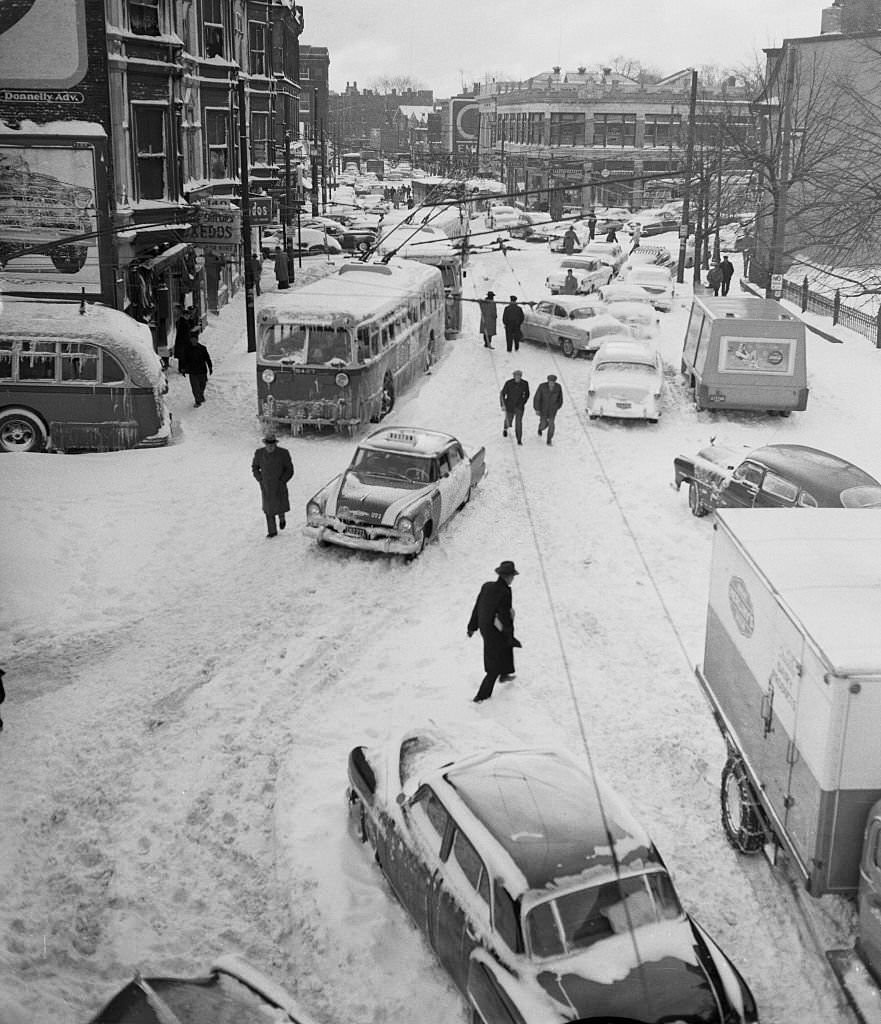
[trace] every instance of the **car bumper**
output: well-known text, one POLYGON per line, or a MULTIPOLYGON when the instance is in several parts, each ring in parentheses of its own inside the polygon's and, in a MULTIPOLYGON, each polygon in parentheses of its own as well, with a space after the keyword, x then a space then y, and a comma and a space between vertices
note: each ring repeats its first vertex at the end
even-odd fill
POLYGON ((650 420, 656 420, 661 416, 658 401, 640 402, 629 401, 612 398, 596 398, 588 402, 587 409, 589 415, 593 417, 650 420))
POLYGON ((365 536, 350 534, 326 524, 316 526, 306 525, 302 531, 303 535, 316 541, 354 549, 370 551, 387 554, 400 554, 404 555, 418 553, 422 544, 415 539, 405 539, 399 536, 367 536, 371 528, 363 528, 365 536))

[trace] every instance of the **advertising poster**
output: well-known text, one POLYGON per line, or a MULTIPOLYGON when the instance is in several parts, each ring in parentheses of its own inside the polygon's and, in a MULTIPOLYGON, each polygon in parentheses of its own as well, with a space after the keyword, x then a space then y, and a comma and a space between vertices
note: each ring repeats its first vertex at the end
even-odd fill
POLYGON ((0 79, 5 91, 35 89, 43 91, 67 89, 83 80, 87 65, 86 26, 86 0, 3 0, 0 4, 0 79))
POLYGON ((79 143, 75 145, 9 145, 2 139, 0 148, 0 289, 12 292, 31 292, 80 295, 84 287, 88 296, 101 296, 101 286, 96 207, 96 159, 94 147, 79 143), (68 240, 42 253, 15 255, 23 248, 48 244, 60 238, 68 240))

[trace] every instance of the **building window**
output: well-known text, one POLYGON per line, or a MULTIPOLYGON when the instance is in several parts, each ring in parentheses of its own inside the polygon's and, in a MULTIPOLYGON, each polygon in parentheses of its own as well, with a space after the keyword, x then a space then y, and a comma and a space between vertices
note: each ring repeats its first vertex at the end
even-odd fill
POLYGON ((300 66, 299 73, 299 79, 302 81, 307 81, 311 79, 310 68, 306 66, 300 66))
POLYGON ((160 34, 160 0, 129 0, 128 5, 129 24, 130 30, 134 33, 143 35, 156 36, 160 34))
POLYGON ((211 179, 229 178, 229 112, 224 109, 205 109, 207 165, 207 177, 211 179))
POLYGON ((527 142, 533 144, 542 144, 544 135, 544 114, 540 113, 530 113, 528 116, 528 135, 527 142))
POLYGON ((267 75, 266 60, 266 23, 250 21, 249 26, 249 65, 250 73, 256 75, 267 75))
POLYGON ((605 147, 616 147, 635 146, 636 138, 636 114, 596 114, 594 118, 594 145, 605 147))
POLYGON ((225 57, 223 10, 223 0, 203 0, 203 17, 205 53, 207 57, 225 57))
POLYGON ((585 142, 585 113, 550 113, 550 134, 549 145, 554 146, 583 146, 585 142))
POLYGON ((269 148, 268 144, 269 134, 269 113, 251 113, 251 163, 269 163, 269 148))
POLYGON ((645 115, 644 140, 644 147, 667 147, 678 145, 681 118, 679 114, 645 115))
POLYGON ((134 106, 133 113, 135 163, 134 170, 136 196, 137 200, 166 199, 166 141, 165 108, 160 106, 134 106))

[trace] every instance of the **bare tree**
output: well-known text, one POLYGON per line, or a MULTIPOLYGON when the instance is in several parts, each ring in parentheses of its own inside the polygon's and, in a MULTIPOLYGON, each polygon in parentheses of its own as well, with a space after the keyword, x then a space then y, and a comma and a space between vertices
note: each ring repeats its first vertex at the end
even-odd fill
POLYGON ((638 60, 621 55, 617 55, 608 59, 604 64, 596 66, 600 73, 607 68, 616 73, 632 79, 642 85, 652 84, 659 81, 664 77, 658 69, 644 64, 638 60))
POLYGON ((387 75, 375 77, 372 81, 370 87, 379 94, 390 94, 393 90, 398 93, 423 91, 426 87, 415 79, 408 75, 401 75, 391 76, 387 75))

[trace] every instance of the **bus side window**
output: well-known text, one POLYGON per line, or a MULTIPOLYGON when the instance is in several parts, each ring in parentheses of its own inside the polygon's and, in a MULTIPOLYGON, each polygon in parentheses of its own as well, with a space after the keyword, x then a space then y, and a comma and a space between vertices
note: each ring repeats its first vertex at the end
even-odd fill
POLYGON ((19 380, 55 380, 56 374, 56 346, 54 342, 22 341, 19 359, 19 380))
POLYGON ((122 367, 112 354, 102 350, 102 380, 105 384, 124 380, 125 375, 122 367))
POLYGON ((370 352, 371 356, 376 356, 379 352, 379 331, 375 329, 370 332, 370 352))
POLYGON ((357 363, 365 363, 370 357, 370 342, 369 333, 366 328, 359 328, 357 332, 357 363))
POLYGON ((2 341, 0 344, 0 378, 7 379, 11 379, 13 375, 13 343, 10 341, 2 341))
POLYGON ((383 348, 387 347, 389 340, 389 334, 388 327, 384 326, 381 331, 381 344, 383 348))
POLYGON ((98 378, 98 350, 96 346, 87 344, 61 342, 61 380, 66 381, 83 381, 96 382, 98 378))

